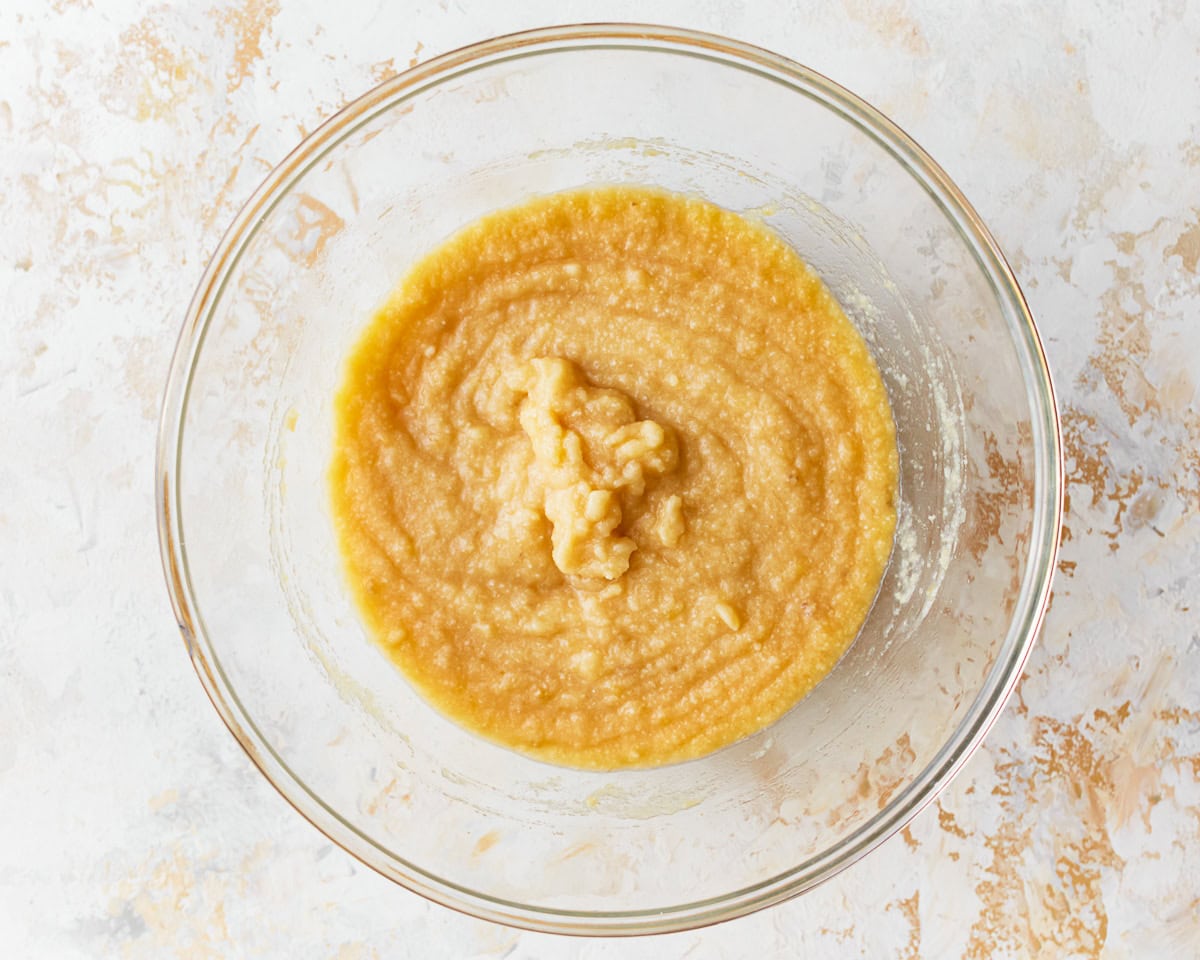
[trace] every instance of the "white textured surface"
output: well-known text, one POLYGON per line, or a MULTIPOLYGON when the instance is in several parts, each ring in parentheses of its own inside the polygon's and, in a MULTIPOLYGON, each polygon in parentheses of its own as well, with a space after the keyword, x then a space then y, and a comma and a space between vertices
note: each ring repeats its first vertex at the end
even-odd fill
POLYGON ((1200 525, 1200 6, 1184 2, 1121 5, 848 0, 843 4, 680 2, 367 3, 258 0, 174 4, 9 0, 0 7, 0 680, 0 954, 6 957, 237 958, 883 956, 922 957, 1191 957, 1200 955, 1200 525), (641 941, 573 941, 494 927, 428 904, 357 865, 296 816, 252 768, 207 702, 177 636, 158 567, 151 470, 158 394, 185 305, 223 226, 272 164, 332 110, 408 63, 490 35, 550 22, 641 18, 722 32, 781 51, 826 73, 887 111, 945 166, 999 237, 1039 318, 1061 396, 1070 481, 1060 576, 1047 626, 1018 693, 978 754, 940 800, 867 860, 800 900, 714 929, 641 941))

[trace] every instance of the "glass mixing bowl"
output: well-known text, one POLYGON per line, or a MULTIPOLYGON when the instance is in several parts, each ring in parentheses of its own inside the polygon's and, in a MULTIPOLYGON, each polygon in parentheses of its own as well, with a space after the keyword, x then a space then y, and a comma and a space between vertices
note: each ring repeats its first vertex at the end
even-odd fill
POLYGON ((812 71, 762 50, 714 36, 655 27, 585 25, 503 37, 440 57, 380 85, 324 124, 269 175, 222 239, 190 307, 169 376, 159 437, 158 520, 168 586, 193 663, 221 716, 267 779, 325 835, 380 873, 436 901, 488 919, 546 931, 598 934, 664 932, 730 918, 801 893, 855 861, 898 830, 942 789, 981 740, 1016 682, 1047 603, 1061 514, 1062 468, 1052 385, 1033 321, 998 247, 954 185, 911 139, 866 103, 812 71), (901 453, 900 530, 879 597, 855 644, 817 689, 774 726, 705 758, 649 771, 581 772, 532 761, 463 731, 425 703, 365 634, 345 588, 327 500, 333 399, 348 348, 410 264, 459 227, 491 210, 561 188, 629 182, 689 193, 762 217, 821 274, 871 344, 891 396, 901 453))

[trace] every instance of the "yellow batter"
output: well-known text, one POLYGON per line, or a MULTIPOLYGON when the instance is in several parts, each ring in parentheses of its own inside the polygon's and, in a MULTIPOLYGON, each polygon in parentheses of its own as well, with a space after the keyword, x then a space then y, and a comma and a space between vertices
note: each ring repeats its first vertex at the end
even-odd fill
POLYGON ((888 558, 895 525, 896 443, 886 392, 867 348, 824 285, 784 243, 763 227, 705 202, 641 188, 595 188, 545 197, 475 222, 419 263, 372 322, 351 355, 336 407, 333 508, 350 583, 370 630, 416 687, 444 713, 485 736, 541 759, 592 769, 655 765, 706 754, 775 721, 824 677, 854 638, 873 600, 888 558))

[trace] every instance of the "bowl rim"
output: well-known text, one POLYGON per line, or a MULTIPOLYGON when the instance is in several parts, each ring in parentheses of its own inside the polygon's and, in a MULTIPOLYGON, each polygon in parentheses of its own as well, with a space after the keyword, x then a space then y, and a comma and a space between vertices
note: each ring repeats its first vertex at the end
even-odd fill
POLYGON ((851 865, 899 831, 942 791, 978 747, 1014 689, 1044 619, 1055 569, 1063 505, 1064 477, 1061 431, 1051 374, 1034 320, 1012 270, 982 220, 948 176, 910 136, 870 104, 814 70, 762 48, 707 32, 640 23, 584 23, 535 29, 495 37, 442 54, 386 80, 348 104, 301 141, 259 185, 220 240, 191 301, 177 341, 163 397, 155 465, 155 499, 161 562, 177 624, 202 685, 219 716, 256 766, 283 798, 332 842, 380 874, 434 902, 478 918, 541 932, 580 935, 640 935, 693 929, 753 912, 803 893, 851 865), (620 911, 574 911, 520 903, 455 884, 399 857, 359 831, 311 791, 261 735, 225 675, 196 612, 179 509, 180 448, 192 376, 213 308, 257 227, 308 168, 365 123, 433 85, 493 63, 535 55, 596 48, 652 51, 700 58, 775 81, 826 106, 875 140, 921 185, 968 244, 1008 317, 1016 345, 1023 350, 1025 386, 1031 413, 1035 501, 1026 568, 1006 636, 978 695, 954 732, 926 767, 879 811, 837 845, 784 872, 720 896, 674 906, 620 911))

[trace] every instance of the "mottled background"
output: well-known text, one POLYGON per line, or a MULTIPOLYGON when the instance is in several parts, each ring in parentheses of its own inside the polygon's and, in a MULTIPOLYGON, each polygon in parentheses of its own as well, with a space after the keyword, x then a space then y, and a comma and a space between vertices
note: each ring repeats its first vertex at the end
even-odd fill
POLYGON ((0 842, 0 955, 16 958, 288 958, 861 956, 866 957, 1194 957, 1200 955, 1200 609, 1194 608, 1200 561, 1200 5, 1172 0, 1144 3, 851 0, 838 3, 527 0, 520 3, 255 0, 150 3, 137 0, 5 0, 0 6, 0 842), (428 904, 357 865, 293 813, 253 769, 208 704, 178 638, 159 571, 151 495, 155 416, 168 358, 190 294, 224 226, 266 171, 323 118, 378 81, 433 54, 495 34, 546 23, 637 18, 710 29, 773 48, 823 71, 886 110, 947 168, 999 237, 1038 316, 1061 397, 1069 486, 1059 577, 1046 626, 1018 693, 979 751, 943 797, 871 857, 801 900, 710 930, 640 941, 570 941, 488 925, 428 904))

